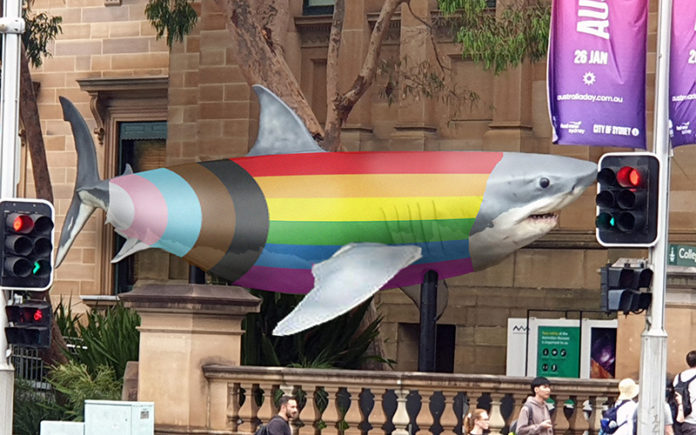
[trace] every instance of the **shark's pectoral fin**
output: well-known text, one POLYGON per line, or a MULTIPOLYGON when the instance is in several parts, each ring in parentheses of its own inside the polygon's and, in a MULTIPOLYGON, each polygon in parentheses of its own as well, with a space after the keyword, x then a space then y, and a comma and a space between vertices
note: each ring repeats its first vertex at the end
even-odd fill
MULTIPOLYGON (((436 307, 437 319, 440 318, 447 306, 448 302, 448 287, 445 280, 438 281, 436 307)), ((401 289, 413 302, 420 310, 421 285, 412 285, 414 286, 402 287, 401 289)))
POLYGON ((421 247, 408 245, 396 246, 368 243, 345 245, 329 259, 313 266, 312 270, 315 281, 314 287, 292 312, 279 322, 273 331, 273 335, 290 335, 328 321, 352 309, 368 299, 402 269, 421 258, 421 247))
POLYGON ((151 246, 137 239, 133 238, 126 238, 126 241, 122 247, 119 251, 114 257, 111 261, 111 263, 117 263, 123 259, 131 255, 136 253, 150 248, 151 246))

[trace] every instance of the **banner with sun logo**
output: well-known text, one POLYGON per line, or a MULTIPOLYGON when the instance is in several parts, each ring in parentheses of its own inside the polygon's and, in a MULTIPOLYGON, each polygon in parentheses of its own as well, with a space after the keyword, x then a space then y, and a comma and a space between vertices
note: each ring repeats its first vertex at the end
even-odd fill
POLYGON ((670 115, 670 123, 673 146, 689 144, 696 144, 696 24, 696 2, 692 0, 674 0, 673 5, 670 59, 670 99, 669 103, 670 115))
POLYGON ((548 58, 548 99, 554 143, 562 144, 646 148, 646 121, 645 106, 647 26, 648 0, 626 0, 618 1, 596 0, 554 0, 552 6, 551 31, 548 58))

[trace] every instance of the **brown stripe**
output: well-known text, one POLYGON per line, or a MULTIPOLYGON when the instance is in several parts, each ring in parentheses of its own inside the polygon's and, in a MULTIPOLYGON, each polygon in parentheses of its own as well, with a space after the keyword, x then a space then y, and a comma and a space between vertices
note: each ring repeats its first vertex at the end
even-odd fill
POLYGON ((231 243, 235 233, 236 215, 234 204, 229 191, 217 176, 198 163, 178 166, 169 169, 184 178, 193 189, 198 197, 201 206, 202 218, 200 234, 192 249, 185 255, 184 259, 204 270, 209 270, 218 263, 225 255, 231 243))

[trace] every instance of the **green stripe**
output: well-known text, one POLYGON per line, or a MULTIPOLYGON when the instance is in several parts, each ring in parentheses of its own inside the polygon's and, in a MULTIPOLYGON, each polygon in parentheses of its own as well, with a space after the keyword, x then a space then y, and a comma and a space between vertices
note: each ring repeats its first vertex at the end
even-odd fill
POLYGON ((276 244, 319 245, 344 245, 349 243, 372 242, 390 244, 400 244, 456 240, 467 240, 475 219, 430 220, 396 221, 338 222, 308 222, 286 221, 271 221, 269 231, 267 243, 276 244))

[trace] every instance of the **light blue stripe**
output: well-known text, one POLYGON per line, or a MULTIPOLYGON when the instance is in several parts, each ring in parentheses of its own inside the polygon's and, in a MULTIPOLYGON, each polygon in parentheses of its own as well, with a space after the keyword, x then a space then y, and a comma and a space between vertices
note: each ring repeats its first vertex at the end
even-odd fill
MULTIPOLYGON (((342 246, 324 245, 300 245, 278 244, 266 244, 255 266, 297 269, 310 269, 312 265, 330 258, 342 246)), ((457 240, 453 241, 430 242, 407 244, 421 246, 423 257, 414 264, 429 263, 464 259, 469 257, 468 240, 457 240)))
POLYGON ((167 226, 161 239, 152 246, 158 247, 178 256, 183 257, 191 250, 198 238, 201 230, 202 215, 200 202, 195 192, 185 179, 174 172, 164 168, 142 172, 137 174, 151 182, 156 186, 163 196, 167 205, 167 226))

